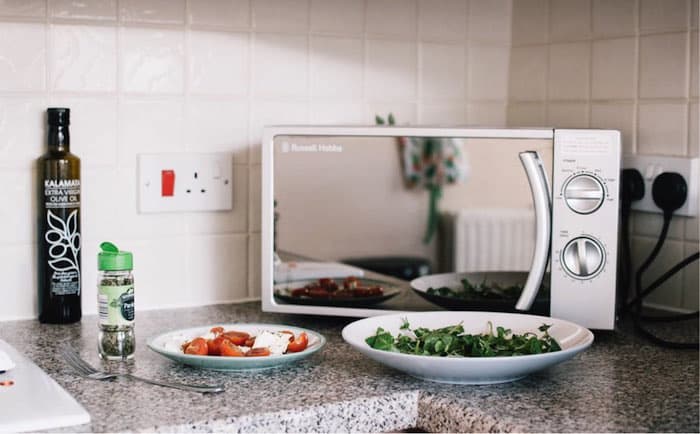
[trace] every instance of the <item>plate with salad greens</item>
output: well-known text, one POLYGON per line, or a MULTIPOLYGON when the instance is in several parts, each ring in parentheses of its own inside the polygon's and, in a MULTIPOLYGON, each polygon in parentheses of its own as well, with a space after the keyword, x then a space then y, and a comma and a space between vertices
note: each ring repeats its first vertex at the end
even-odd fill
MULTIPOLYGON (((449 310, 471 310, 508 312, 517 313, 515 305, 521 293, 528 276, 528 272, 478 272, 433 274, 414 279, 410 284, 413 290, 424 299, 449 310)), ((531 314, 548 315, 550 302, 549 287, 543 283, 530 310, 531 314)), ((542 282, 548 282, 550 278, 546 275, 542 282)))
POLYGON ((356 321, 345 327, 342 332, 343 339, 362 354, 384 365, 428 381, 459 384, 489 384, 515 381, 537 371, 543 370, 570 359, 586 349, 592 344, 594 337, 590 330, 568 321, 542 316, 496 312, 458 311, 450 312, 449 311, 401 313, 371 317, 356 321))

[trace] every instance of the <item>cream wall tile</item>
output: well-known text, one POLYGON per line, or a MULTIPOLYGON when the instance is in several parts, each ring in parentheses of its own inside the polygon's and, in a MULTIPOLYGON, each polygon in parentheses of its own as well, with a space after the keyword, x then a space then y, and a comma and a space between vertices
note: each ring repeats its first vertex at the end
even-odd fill
POLYGON ((467 104, 467 124, 471 126, 496 127, 503 127, 507 125, 507 107, 506 103, 498 102, 474 102, 467 104))
POLYGON ((674 98, 685 97, 687 93, 687 35, 683 33, 675 33, 644 36, 640 38, 640 98, 674 98))
POLYGON ((116 28, 110 27, 59 25, 51 25, 51 57, 50 73, 52 82, 51 86, 53 90, 62 91, 114 91, 116 87, 116 28))
POLYGON ((588 104, 584 103, 550 103, 547 108, 547 125, 559 128, 589 128, 588 115, 588 104))
POLYGON ((364 106, 361 102, 353 101, 337 101, 314 101, 311 105, 311 113, 310 120, 312 124, 330 124, 332 125, 364 124, 364 106))
POLYGON ((50 0, 50 14, 52 18, 65 19, 95 20, 104 21, 114 21, 117 17, 117 9, 116 0, 92 0, 88 2, 69 0, 50 0))
POLYGON ((463 45, 452 45, 428 43, 422 43, 420 61, 422 96, 429 99, 440 99, 461 100, 465 99, 465 85, 464 81, 465 73, 465 51, 463 45))
POLYGON ((193 304, 207 304, 197 300, 209 300, 223 302, 248 297, 248 239, 247 235, 224 235, 219 236, 188 238, 186 254, 187 258, 187 286, 190 291, 189 302, 193 304))
POLYGON ((688 24, 689 4, 688 0, 640 0, 640 31, 657 31, 680 30, 686 29, 688 24))
POLYGON ((261 228, 261 180, 262 174, 260 165, 254 165, 250 167, 250 176, 249 183, 250 187, 249 196, 249 206, 250 214, 249 225, 249 230, 255 232, 260 232, 261 228))
POLYGON ((461 41, 465 39, 467 34, 467 0, 419 0, 419 25, 421 40, 438 41, 461 41))
POLYGON ((37 273, 30 273, 26 271, 34 269, 37 255, 35 246, 30 244, 16 245, 9 245, 0 243, 0 261, 3 265, 2 271, 3 277, 3 293, 11 296, 12 302, 0 303, 0 321, 5 321, 17 319, 36 319, 38 312, 37 273))
POLYGON ((247 33, 200 32, 192 31, 189 38, 190 49, 189 56, 189 91, 196 94, 235 95, 245 95, 248 91, 248 58, 249 42, 247 33))
POLYGON ((232 210, 226 211, 204 212, 195 212, 185 214, 185 220, 187 233, 191 235, 210 234, 246 233, 248 229, 248 222, 249 212, 248 207, 249 185, 249 171, 247 166, 241 165, 234 165, 232 182, 233 188, 233 201, 232 210))
POLYGON ((0 22, 0 53, 2 53, 2 62, 0 62, 0 90, 17 91, 42 91, 45 87, 45 70, 46 66, 45 59, 45 28, 42 24, 14 23, 0 22), (19 45, 17 41, 23 41, 19 45))
POLYGON ((688 154, 691 156, 696 156, 700 155, 700 137, 698 129, 698 125, 700 121, 700 114, 698 110, 698 102, 689 104, 689 131, 688 154))
POLYGON ((371 0, 366 3, 366 30, 369 35, 377 35, 409 38, 417 34, 417 5, 416 0, 371 0))
POLYGON ((253 103, 251 115, 251 133, 249 150, 251 162, 259 164, 261 160, 260 144, 262 139, 263 129, 264 126, 280 125, 303 124, 307 123, 309 118, 308 111, 308 104, 301 102, 269 101, 257 101, 253 103))
POLYGON ((311 10, 310 23, 311 31, 316 32, 360 36, 364 33, 365 8, 364 2, 360 1, 332 0, 311 0, 311 10))
POLYGON ((506 101, 508 96, 510 50, 507 46, 477 45, 473 44, 469 46, 468 77, 469 86, 468 84, 467 94, 470 100, 491 100, 506 101))
MULTIPOLYGON (((643 235, 651 238, 658 237, 661 231, 663 224, 663 214, 640 212, 636 212, 634 215, 634 234, 639 235, 643 235)), ((684 218, 679 217, 671 220, 668 232, 668 237, 671 239, 682 239, 684 235, 684 218)))
POLYGON ((253 71, 253 83, 255 95, 269 97, 304 97, 307 93, 307 77, 308 47, 307 36, 302 36, 278 34, 256 34, 255 39, 255 49, 253 71))
POLYGON ((513 5, 512 42, 515 46, 527 44, 531 44, 544 43, 548 42, 548 7, 547 0, 514 0, 513 5))
POLYGON ((699 96, 698 85, 698 78, 700 65, 700 61, 698 60, 699 44, 698 46, 699 39, 699 35, 697 31, 691 33, 691 44, 690 57, 691 61, 690 65, 691 73, 690 92, 690 96, 696 98, 699 96))
POLYGON ((548 95, 551 100, 560 100, 587 99, 589 94, 589 85, 590 45, 586 42, 581 43, 573 43, 550 45, 550 58, 548 82, 548 95))
POLYGON ((185 0, 119 0, 120 17, 122 21, 136 23, 175 24, 180 24, 184 23, 185 13, 185 0))
POLYGON ((47 151, 44 134, 46 101, 42 96, 32 97, 4 97, 0 98, 0 151, 0 168, 15 169, 28 169, 33 168, 36 158, 47 151))
POLYGON ((519 103, 510 103, 507 108, 507 122, 508 126, 517 127, 541 127, 546 124, 546 109, 544 103, 535 103, 521 102, 519 103))
MULTIPOLYGON (((114 168, 86 168, 81 171, 81 235, 83 243, 82 250, 82 260, 84 264, 92 264, 100 242, 109 240, 113 241, 118 239, 117 234, 122 223, 119 219, 119 209, 123 205, 114 200, 105 200, 105 198, 114 198, 119 197, 119 185, 122 181, 118 178, 118 170, 114 168)), ((94 270, 95 267, 83 267, 83 273, 88 269, 94 270)), ((89 279, 90 283, 96 282, 96 279, 89 279)), ((83 276, 83 282, 89 281, 83 276)))
POLYGON ((186 235, 185 215, 181 213, 155 213, 143 214, 139 213, 137 199, 137 167, 124 167, 117 170, 117 177, 111 181, 116 187, 116 193, 112 197, 115 202, 119 204, 116 215, 118 223, 113 229, 113 239, 136 240, 155 240, 164 241, 169 238, 186 235))
POLYGON ((645 103, 639 105, 638 143, 637 150, 641 154, 685 155, 687 135, 687 104, 659 103, 645 103))
POLYGON ((567 42, 579 40, 585 40, 590 38, 591 28, 591 5, 590 0, 550 0, 550 40, 554 42, 567 42))
MULTIPOLYGON (((62 106, 71 108, 71 151, 81 158, 82 167, 95 167, 114 166, 117 162, 117 112, 118 106, 116 97, 101 97, 97 98, 83 97, 64 96, 60 97, 52 97, 49 103, 53 106, 62 106)), ((42 137, 40 144, 46 140, 42 137)))
POLYGON ((137 153, 180 152, 185 150, 183 138, 184 134, 183 127, 184 109, 182 103, 178 100, 155 100, 128 98, 119 103, 119 147, 118 152, 120 166, 125 167, 129 166, 135 167, 137 163, 137 153))
POLYGON ((185 147, 188 151, 199 152, 224 152, 233 153, 235 164, 246 164, 248 160, 248 135, 249 107, 247 101, 242 101, 195 99, 190 99, 187 103, 185 109, 185 147))
POLYGON ((595 36, 619 36, 634 35, 636 28, 636 0, 594 0, 593 5, 593 32, 595 36))
POLYGON ((634 103, 595 103, 591 105, 591 117, 590 128, 612 129, 621 131, 623 153, 631 154, 635 153, 634 132, 635 134, 634 121, 635 113, 636 109, 634 103))
MULTIPOLYGON (((699 278, 700 273, 698 260, 696 261, 683 270, 683 286, 682 307, 693 311, 698 311, 700 289, 699 278)), ((684 258, 698 251, 698 242, 693 243, 685 243, 685 249, 684 258)))
POLYGON ((509 99, 515 101, 539 101, 546 98, 548 46, 529 46, 527 47, 514 47, 511 52, 509 79, 509 99))
POLYGON ((311 40, 311 97, 333 97, 359 98, 362 96, 363 84, 362 78, 363 74, 363 60, 364 52, 363 41, 359 39, 342 38, 315 36, 311 40))
POLYGON ((40 18, 46 16, 46 0, 0 0, 0 16, 23 17, 40 18))
POLYGON ((249 268, 248 272, 249 286, 249 296, 259 298, 261 294, 261 237, 260 233, 254 233, 249 236, 248 254, 249 268))
POLYGON ((636 82, 635 78, 636 60, 636 43, 634 38, 599 40, 593 42, 592 67, 592 99, 606 100, 611 99, 633 99, 636 94, 636 82))
MULTIPOLYGON (((664 272, 670 268, 682 259, 683 251, 683 243, 671 240, 667 240, 659 255, 642 278, 642 283, 644 287, 650 284, 664 272)), ((683 289, 682 286, 682 275, 680 272, 667 281, 655 291, 645 298, 646 302, 654 303, 667 306, 676 307, 681 307, 683 289)), ((632 256, 634 269, 637 269, 641 263, 648 255, 654 246, 656 239, 652 238, 633 237, 632 242, 632 256)))
POLYGON ((471 0, 469 3, 468 23, 467 27, 470 41, 475 41, 486 42, 510 45, 511 39, 511 25, 513 4, 513 0, 471 0))
POLYGON ((365 85, 368 98, 373 99, 411 98, 415 97, 416 77, 416 51, 415 44, 404 42, 380 40, 367 40, 367 68, 368 74, 365 85))
POLYGON ((379 115, 386 118, 390 112, 394 115, 397 125, 407 125, 414 124, 418 121, 417 112, 417 107, 415 103, 401 102, 392 102, 372 101, 367 104, 367 109, 365 122, 370 125, 375 124, 375 116, 379 115))
POLYGON ((159 93, 183 93, 184 50, 183 33, 178 31, 158 29, 124 28, 122 31, 120 65, 120 78, 122 90, 128 92, 159 93))
POLYGON ((257 30, 261 31, 288 32, 306 32, 309 28, 309 9, 308 0, 252 0, 253 14, 253 27, 257 30))
POLYGON ((4 187, 5 203, 10 205, 0 207, 0 220, 6 229, 0 232, 0 245, 28 243, 36 241, 35 226, 37 211, 36 206, 37 176, 35 170, 28 170, 2 169, 0 173, 0 181, 4 187))
POLYGON ((429 102, 421 104, 420 117, 420 124, 423 125, 434 126, 439 125, 454 126, 458 126, 466 124, 466 108, 463 103, 449 102, 444 102, 434 103, 429 102))
POLYGON ((123 240, 117 246, 133 253, 136 304, 135 302, 136 316, 138 322, 139 311, 172 307, 184 306, 190 303, 197 295, 199 291, 188 287, 186 278, 188 270, 187 256, 188 246, 184 237, 174 237, 155 240, 123 240), (164 291, 154 290, 156 288, 164 288, 164 291))
POLYGON ((188 0, 188 21, 191 25, 224 28, 242 29, 250 27, 250 0, 188 0))

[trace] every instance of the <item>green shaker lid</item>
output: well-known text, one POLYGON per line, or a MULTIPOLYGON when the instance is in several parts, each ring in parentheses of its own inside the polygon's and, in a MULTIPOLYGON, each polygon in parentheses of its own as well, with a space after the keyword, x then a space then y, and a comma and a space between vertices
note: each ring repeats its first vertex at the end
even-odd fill
POLYGON ((98 270, 103 271, 110 271, 133 270, 133 256, 131 252, 124 251, 120 251, 117 246, 109 242, 104 242, 100 244, 101 251, 98 255, 98 270))

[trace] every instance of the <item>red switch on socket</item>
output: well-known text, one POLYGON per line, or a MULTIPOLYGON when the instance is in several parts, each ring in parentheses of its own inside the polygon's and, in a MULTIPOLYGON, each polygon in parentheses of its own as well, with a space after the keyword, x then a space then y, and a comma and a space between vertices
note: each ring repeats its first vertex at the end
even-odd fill
POLYGON ((161 170, 161 195, 164 197, 170 197, 174 195, 175 174, 174 170, 161 170))

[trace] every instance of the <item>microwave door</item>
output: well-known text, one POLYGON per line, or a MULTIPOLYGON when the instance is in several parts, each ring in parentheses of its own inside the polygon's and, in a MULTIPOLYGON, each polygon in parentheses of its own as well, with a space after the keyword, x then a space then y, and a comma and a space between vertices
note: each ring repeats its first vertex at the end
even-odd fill
POLYGON ((520 159, 527 175, 532 195, 535 210, 536 230, 535 248, 529 273, 521 294, 515 306, 517 310, 525 311, 529 310, 534 301, 546 270, 550 251, 551 223, 551 203, 549 183, 539 154, 533 150, 519 153, 520 159))

